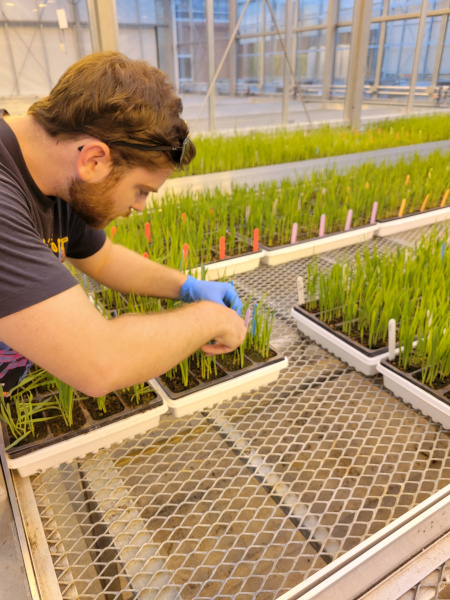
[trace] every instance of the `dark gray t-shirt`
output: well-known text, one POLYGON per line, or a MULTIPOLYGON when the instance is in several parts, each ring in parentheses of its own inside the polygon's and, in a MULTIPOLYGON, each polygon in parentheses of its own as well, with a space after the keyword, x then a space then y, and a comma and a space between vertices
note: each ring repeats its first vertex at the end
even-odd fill
MULTIPOLYGON (((26 166, 16 137, 6 122, 0 117, 0 318, 22 310, 60 293, 76 285, 77 281, 63 264, 64 258, 86 258, 99 250, 105 242, 105 233, 89 227, 73 213, 69 205, 61 199, 44 195, 37 187, 26 166)), ((4 382, 5 375, 14 368, 13 364, 21 361, 19 356, 0 342, 0 383, 4 382)), ((48 169, 58 169, 58 164, 49 164, 48 169)))

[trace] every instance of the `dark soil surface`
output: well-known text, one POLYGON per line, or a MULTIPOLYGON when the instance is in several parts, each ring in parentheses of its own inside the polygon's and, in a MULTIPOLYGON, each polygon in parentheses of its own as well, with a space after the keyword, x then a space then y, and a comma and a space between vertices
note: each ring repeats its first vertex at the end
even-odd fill
POLYGON ((160 378, 170 390, 174 393, 179 393, 184 391, 198 386, 199 382, 189 373, 188 386, 184 387, 181 375, 179 368, 176 374, 172 379, 170 379, 164 375, 160 378))
MULTIPOLYGON (((30 434, 27 436, 20 442, 15 445, 15 447, 19 447, 31 443, 29 442, 39 441, 47 437, 49 433, 46 422, 34 422, 34 437, 30 434)), ((14 438, 8 426, 7 430, 9 438, 9 443, 14 443, 14 438)), ((9 445, 8 443, 4 445, 9 445)))
POLYGON ((276 356, 276 352, 270 349, 267 357, 263 357, 260 353, 255 350, 250 349, 246 351, 246 355, 254 362, 261 363, 266 362, 270 359, 276 356))
POLYGON ((197 380, 201 382, 206 382, 215 381, 227 375, 218 365, 216 370, 217 374, 215 372, 214 367, 210 375, 210 376, 206 378, 202 378, 201 371, 200 367, 191 367, 192 373, 197 380))
POLYGON ((86 422, 85 418, 77 400, 75 400, 73 407, 73 422, 71 427, 67 426, 62 416, 53 419, 49 419, 48 424, 51 430, 54 435, 60 435, 66 433, 70 431, 74 431, 81 428, 86 422))
POLYGON ((120 401, 114 393, 111 393, 106 396, 105 406, 106 404, 106 412, 99 408, 98 404, 96 399, 90 397, 82 399, 82 402, 86 409, 87 409, 94 420, 101 420, 106 418, 112 415, 119 413, 124 410, 124 407, 120 401))
MULTIPOLYGON (((240 357, 236 358, 236 360, 232 353, 221 355, 218 361, 223 368, 230 372, 238 371, 242 368, 240 364, 240 357)), ((244 355, 244 364, 243 369, 249 366, 253 363, 244 355)))
POLYGON ((413 365, 415 364, 410 364, 410 366, 406 369, 405 369, 400 365, 399 364, 397 359, 393 361, 390 361, 393 366, 405 373, 409 374, 421 368, 421 364, 413 365))
POLYGON ((135 407, 141 405, 146 404, 152 401, 156 397, 156 393, 152 390, 149 389, 148 391, 139 396, 139 400, 137 403, 136 398, 132 399, 134 394, 133 390, 127 390, 123 389, 117 391, 117 393, 125 403, 130 407, 135 407))
POLYGON ((450 385, 450 377, 448 377, 444 379, 439 378, 435 379, 432 383, 423 383, 422 380, 422 372, 413 375, 412 377, 425 385, 429 387, 433 390, 438 390, 446 387, 450 385))

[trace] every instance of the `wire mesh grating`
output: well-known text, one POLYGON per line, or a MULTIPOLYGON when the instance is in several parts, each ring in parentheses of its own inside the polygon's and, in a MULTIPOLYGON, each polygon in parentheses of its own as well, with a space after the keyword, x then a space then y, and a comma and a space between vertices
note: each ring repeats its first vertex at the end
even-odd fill
MULTIPOLYGON (((376 532, 450 482, 449 433, 384 390, 379 377, 365 378, 300 334, 288 313, 296 298, 295 277, 305 273, 308 259, 274 267, 265 267, 234 278, 240 293, 267 294, 267 300, 276 311, 273 335, 274 345, 289 358, 289 366, 274 383, 185 418, 163 417, 158 427, 141 436, 32 478, 32 484, 63 598, 169 600, 173 599, 274 600, 376 532)), ((326 266, 341 256, 342 250, 318 258, 326 266)))

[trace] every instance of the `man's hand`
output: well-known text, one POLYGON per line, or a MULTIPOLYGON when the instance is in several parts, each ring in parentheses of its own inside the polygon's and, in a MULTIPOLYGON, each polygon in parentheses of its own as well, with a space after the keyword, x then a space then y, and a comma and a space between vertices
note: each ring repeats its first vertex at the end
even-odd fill
POLYGON ((233 309, 240 315, 243 306, 234 287, 231 283, 218 282, 214 282, 199 280, 189 275, 187 279, 181 288, 180 299, 184 302, 188 303, 202 300, 206 300, 214 302, 233 309))
MULTIPOLYGON (((245 340, 247 329, 242 318, 233 310, 226 308, 221 308, 216 304, 209 304, 209 307, 215 312, 216 316, 214 320, 220 331, 215 335, 213 343, 204 344, 200 349, 207 355, 217 355, 231 352, 240 346, 245 340)), ((198 307, 208 307, 208 303, 201 303, 198 307)))

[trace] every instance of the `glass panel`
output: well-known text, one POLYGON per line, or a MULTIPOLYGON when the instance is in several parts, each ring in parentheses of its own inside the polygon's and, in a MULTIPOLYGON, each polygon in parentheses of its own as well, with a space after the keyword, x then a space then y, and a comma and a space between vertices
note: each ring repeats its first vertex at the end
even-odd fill
POLYGON ((270 36, 265 39, 264 80, 264 92, 281 92, 283 89, 283 63, 284 55, 282 47, 279 40, 276 36, 270 36))
POLYGON ((382 15, 383 13, 383 8, 384 0, 373 0, 372 11, 372 17, 378 17, 382 15))
POLYGON ((319 30, 317 31, 310 31, 297 34, 297 47, 296 70, 296 75, 299 82, 303 84, 321 84, 323 79, 323 70, 325 54, 326 30, 319 30))
POLYGON ((192 77, 191 60, 191 56, 184 56, 179 54, 178 56, 179 78, 180 82, 183 81, 191 81, 192 77))
POLYGON ((387 23, 386 32, 386 38, 380 82, 381 85, 405 85, 409 86, 418 31, 419 19, 412 19, 387 23))
POLYGON ((428 85, 431 81, 435 63, 437 50, 437 45, 439 38, 439 33, 442 21, 442 17, 433 17, 431 18, 427 18, 422 43, 417 81, 417 85, 420 86, 428 85))
POLYGON ((346 83, 348 68, 350 51, 351 31, 350 25, 345 27, 338 27, 336 31, 336 47, 334 67, 334 71, 333 84, 337 84, 342 86, 346 83))
POLYGON ((206 17, 205 16, 205 0, 191 0, 192 6, 193 15, 193 19, 196 20, 204 21, 206 17))
POLYGON ((159 20, 156 13, 155 0, 138 0, 139 19, 141 23, 149 23, 156 24, 159 20))
POLYGON ((388 14, 393 15, 413 13, 420 13, 422 4, 421 0, 389 0, 389 7, 388 14))
POLYGON ((214 22, 223 22, 228 23, 228 11, 229 5, 228 0, 214 0, 214 22))
MULTIPOLYGON (((262 5, 265 0, 252 0, 247 7, 240 26, 239 33, 245 34, 254 33, 258 33, 262 31, 262 5)), ((237 6, 237 18, 239 18, 245 5, 245 0, 239 0, 237 6)))
POLYGON ((369 36, 368 56, 365 77, 365 84, 373 85, 375 77, 375 73, 378 53, 381 24, 377 23, 371 25, 369 36))
POLYGON ((118 24, 134 24, 138 24, 138 17, 136 0, 116 0, 116 8, 118 24))
MULTIPOLYGON (((185 92, 206 91, 208 78, 208 65, 206 43, 206 26, 205 22, 182 20, 177 21, 177 38, 178 42, 177 47, 178 56, 185 58, 190 57, 190 79, 181 79, 181 71, 180 74, 180 90, 185 92)), ((186 64, 186 59, 182 62, 186 64)))
POLYGON ((256 93, 260 91, 261 83, 261 75, 260 73, 261 65, 262 39, 254 38, 250 39, 242 39, 238 41, 237 60, 237 92, 256 93))
POLYGON ((449 0, 428 0, 428 10, 435 10, 449 8, 448 1, 449 0))
POLYGON ((328 14, 328 0, 299 0, 298 17, 298 26, 301 27, 324 24, 327 22, 328 14))
MULTIPOLYGON (((278 28, 280 31, 284 30, 285 24, 285 20, 286 0, 271 0, 271 5, 277 24, 278 28)), ((267 7, 265 7, 265 25, 266 31, 276 31, 271 13, 267 7)), ((287 0, 289 1, 293 3, 293 0, 287 0)), ((292 10, 292 14, 294 14, 293 9, 292 10)))
POLYGON ((351 21, 353 14, 353 10, 354 0, 339 0, 339 5, 338 22, 351 21))
POLYGON ((178 21, 184 19, 189 19, 190 17, 190 4, 191 4, 189 0, 175 0, 175 13, 176 21, 178 21))
POLYGON ((73 3, 69 0, 50 0, 39 2, 32 0, 24 0, 19 3, 15 1, 2 3, 2 11, 0 11, 0 23, 8 22, 8 36, 2 26, 0 43, 2 56, 0 77, 3 87, 3 96, 24 95, 42 96, 47 95, 64 71, 80 57, 91 52, 92 48, 87 19, 86 0, 73 3), (69 28, 60 30, 57 21, 56 8, 65 9, 69 28), (39 22, 45 23, 45 29, 39 29, 39 22), (78 36, 75 28, 77 21, 79 25, 78 36))
POLYGON ((447 23, 446 33, 442 55, 442 57, 439 71, 438 82, 439 85, 450 86, 450 17, 447 23))
POLYGON ((192 19, 201 21, 205 21, 205 0, 175 0, 175 10, 176 20, 188 19, 192 19))

